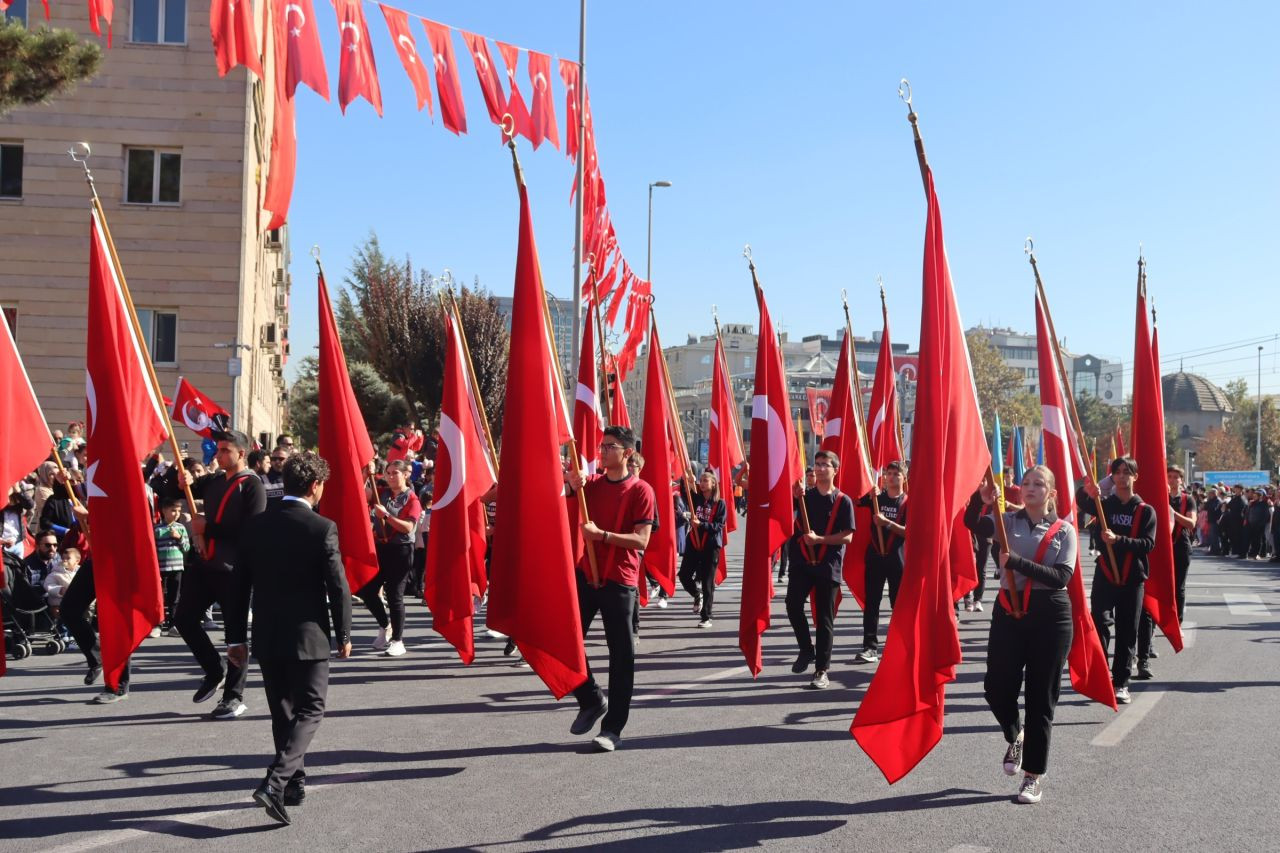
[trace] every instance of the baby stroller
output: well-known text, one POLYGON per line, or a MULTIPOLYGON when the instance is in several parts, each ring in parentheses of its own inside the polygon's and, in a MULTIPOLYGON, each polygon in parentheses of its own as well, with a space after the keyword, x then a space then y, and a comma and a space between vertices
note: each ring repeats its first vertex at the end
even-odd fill
POLYGON ((16 660, 28 657, 38 648, 50 656, 65 651, 67 644, 60 634, 45 599, 44 590, 31 584, 21 566, 21 560, 6 550, 3 554, 3 567, 6 583, 0 594, 3 604, 3 625, 6 651, 16 660))

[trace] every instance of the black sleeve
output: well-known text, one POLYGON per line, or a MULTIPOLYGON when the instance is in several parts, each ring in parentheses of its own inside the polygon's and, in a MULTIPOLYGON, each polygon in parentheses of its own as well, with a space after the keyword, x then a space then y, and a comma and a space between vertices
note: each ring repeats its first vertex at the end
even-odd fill
POLYGON ((331 616, 336 643, 340 646, 350 642, 352 617, 351 604, 351 597, 339 545, 337 526, 330 521, 327 526, 322 547, 322 552, 325 563, 325 580, 331 612, 331 616))
POLYGON ((994 537, 995 531, 994 517, 990 515, 983 515, 985 505, 979 493, 975 493, 971 498, 966 508, 964 519, 965 526, 977 536, 983 539, 990 539, 994 537))
POLYGON ((704 524, 704 529, 709 536, 716 541, 721 541, 721 535, 726 523, 727 515, 727 510, 725 501, 721 500, 717 500, 712 513, 712 518, 704 524))
POLYGON ((1064 563, 1047 566, 1040 564, 1014 554, 1010 554, 1007 563, 1008 567, 1032 580, 1054 589, 1062 589, 1066 587, 1075 567, 1064 563))
POLYGON ((1140 528, 1136 537, 1118 535, 1113 547, 1117 550, 1127 553, 1142 554, 1150 553, 1155 548, 1156 514, 1149 505, 1141 504, 1139 510, 1142 515, 1140 528))
POLYGON ((247 626, 251 595, 252 577, 249 561, 253 549, 243 548, 238 551, 235 564, 232 571, 230 600, 225 615, 225 637, 227 645, 234 645, 247 642, 247 626))
POLYGON ((835 510, 838 514, 833 529, 833 533, 838 533, 848 531, 852 531, 856 529, 856 523, 854 515, 852 499, 846 495, 842 495, 838 506, 835 510))
MULTIPOLYGON (((239 489, 240 512, 222 522, 215 522, 206 511, 206 538, 216 538, 231 539, 238 538, 249 518, 260 514, 266 509, 266 496, 265 487, 257 475, 249 474, 235 483, 233 487, 239 489)), ((206 509, 216 511, 216 507, 206 507, 206 509)))

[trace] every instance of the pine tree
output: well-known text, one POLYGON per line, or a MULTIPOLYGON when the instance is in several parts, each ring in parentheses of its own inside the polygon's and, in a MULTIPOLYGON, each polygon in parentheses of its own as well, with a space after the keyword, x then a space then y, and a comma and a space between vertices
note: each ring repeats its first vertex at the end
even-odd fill
POLYGON ((17 107, 40 104, 69 91, 75 84, 93 77, 99 70, 102 60, 102 50, 97 44, 81 41, 73 31, 62 29, 53 29, 43 26, 29 30, 18 20, 0 21, 0 117, 17 107))

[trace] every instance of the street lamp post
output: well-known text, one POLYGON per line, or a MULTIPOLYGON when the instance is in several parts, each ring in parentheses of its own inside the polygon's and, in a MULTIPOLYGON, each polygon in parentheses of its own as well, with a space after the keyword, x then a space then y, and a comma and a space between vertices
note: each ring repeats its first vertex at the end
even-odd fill
POLYGON ((653 191, 655 187, 662 188, 668 188, 672 186, 672 182, 665 180, 654 181, 648 184, 648 231, 647 248, 646 281, 652 282, 651 270, 652 252, 653 195, 653 191))
POLYGON ((1257 392, 1256 396, 1257 400, 1257 431, 1255 455, 1255 470, 1261 470, 1262 426, 1262 405, 1261 382, 1261 358, 1264 347, 1260 344, 1258 347, 1258 377, 1257 392))
POLYGON ((213 344, 214 348, 231 350, 231 354, 228 359, 228 372, 232 380, 230 415, 231 428, 235 429, 237 425, 237 387, 239 377, 243 371, 243 360, 239 359, 239 350, 252 351, 252 347, 247 344, 240 343, 234 339, 228 342, 217 342, 213 344), (239 366, 234 361, 240 361, 239 366))

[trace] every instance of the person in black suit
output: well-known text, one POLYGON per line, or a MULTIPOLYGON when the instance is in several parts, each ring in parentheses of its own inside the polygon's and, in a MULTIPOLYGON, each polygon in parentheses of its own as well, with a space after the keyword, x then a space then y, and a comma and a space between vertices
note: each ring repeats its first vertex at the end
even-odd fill
POLYGON ((234 666, 246 666, 250 649, 245 645, 251 593, 255 604, 252 653, 258 662, 271 715, 276 753, 265 778, 252 796, 274 820, 289 825, 288 805, 299 805, 305 797, 304 755, 323 717, 327 691, 331 640, 336 634, 338 658, 351 657, 351 597, 339 548, 338 530, 334 522, 314 512, 330 472, 325 460, 311 452, 291 456, 283 470, 285 496, 277 507, 249 519, 245 526, 235 568, 234 590, 226 620, 227 656, 234 666))

